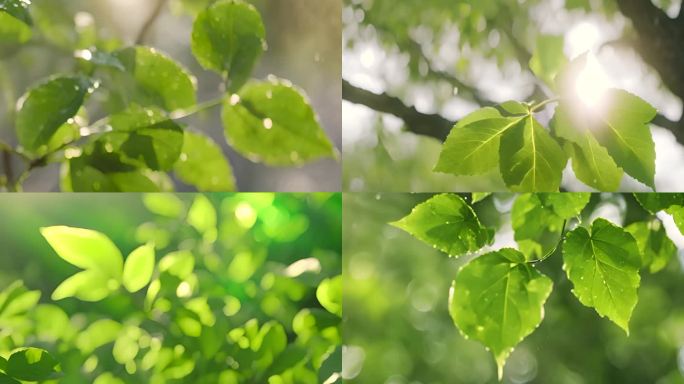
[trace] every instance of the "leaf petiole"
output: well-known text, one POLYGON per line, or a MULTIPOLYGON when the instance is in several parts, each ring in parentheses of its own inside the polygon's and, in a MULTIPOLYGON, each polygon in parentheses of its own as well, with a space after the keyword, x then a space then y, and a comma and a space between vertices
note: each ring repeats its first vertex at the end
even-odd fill
POLYGON ((543 109, 545 107, 549 104, 556 103, 560 101, 560 98, 552 98, 543 101, 535 105, 530 108, 530 112, 533 113, 543 109))

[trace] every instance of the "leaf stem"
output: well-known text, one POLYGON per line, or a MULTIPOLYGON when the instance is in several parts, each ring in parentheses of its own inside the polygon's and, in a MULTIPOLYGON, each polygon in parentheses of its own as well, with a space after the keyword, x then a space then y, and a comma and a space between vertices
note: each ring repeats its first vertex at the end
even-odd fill
POLYGON ((554 254, 565 238, 567 220, 568 219, 564 220, 562 226, 562 230, 558 241, 554 247, 554 248, 547 252, 545 255, 538 259, 528 261, 528 263, 532 263, 541 262, 545 260, 554 254))
POLYGON ((534 113, 542 109, 547 106, 547 105, 552 103, 556 103, 560 101, 560 98, 552 98, 543 101, 533 106, 530 110, 530 112, 534 113))
POLYGON ((209 100, 195 105, 189 108, 172 112, 169 117, 174 120, 182 119, 214 107, 222 104, 226 100, 226 96, 221 96, 221 97, 209 100))

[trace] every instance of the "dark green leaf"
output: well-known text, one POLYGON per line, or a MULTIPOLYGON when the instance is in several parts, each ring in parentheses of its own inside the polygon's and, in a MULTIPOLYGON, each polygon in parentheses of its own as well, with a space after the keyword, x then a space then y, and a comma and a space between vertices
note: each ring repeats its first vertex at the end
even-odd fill
POLYGON ((546 205, 542 198, 542 194, 522 194, 517 197, 512 209, 511 216, 511 221, 514 232, 514 238, 518 244, 519 248, 528 260, 541 259, 555 249, 560 239, 561 233, 563 229, 563 218, 558 215, 554 210, 551 205, 546 205))
POLYGON ((30 1, 20 0, 0 0, 0 13, 4 13, 8 14, 21 21, 27 25, 32 25, 31 17, 29 13, 29 9, 30 1))
POLYGON ((48 379, 51 375, 57 372, 58 361, 53 358, 47 351, 36 348, 24 348, 12 353, 8 360, 6 373, 12 377, 21 380, 32 381, 36 381, 48 379))
POLYGON ((225 76, 229 81, 228 92, 235 92, 243 86, 249 77, 258 59, 265 49, 265 29, 259 13, 252 5, 240 0, 220 0, 199 14, 194 22, 192 36, 192 51, 197 60, 204 68, 213 70, 225 76))
POLYGON ((334 156, 334 149, 322 128, 316 115, 304 94, 285 80, 272 78, 269 82, 251 82, 244 87, 238 95, 233 95, 223 108, 223 122, 228 143, 240 153, 251 160, 275 166, 283 166, 300 165, 319 158, 334 156))
POLYGON ((20 103, 17 114, 16 124, 18 139, 24 149, 30 152, 35 152, 42 146, 47 145, 50 140, 57 130, 71 118, 75 116, 83 104, 85 97, 92 89, 93 85, 89 79, 78 76, 74 77, 60 76, 51 79, 29 90, 20 103))
POLYGON ((318 374, 318 378, 320 383, 328 384, 341 383, 342 379, 341 370, 342 372, 342 348, 339 346, 333 349, 331 353, 327 355, 320 368, 318 374))
POLYGON ((641 206, 649 212, 654 214, 660 211, 665 210, 674 205, 684 205, 684 193, 635 193, 634 196, 641 206))

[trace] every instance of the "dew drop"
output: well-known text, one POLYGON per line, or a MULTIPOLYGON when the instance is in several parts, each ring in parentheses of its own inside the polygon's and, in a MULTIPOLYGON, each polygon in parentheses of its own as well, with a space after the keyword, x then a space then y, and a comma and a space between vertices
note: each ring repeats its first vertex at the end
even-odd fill
MULTIPOLYGON (((268 130, 269 130, 273 127, 273 123, 272 119, 268 118, 265 118, 263 121, 263 126, 268 130)), ((292 152, 295 153, 296 155, 296 152, 292 152)))

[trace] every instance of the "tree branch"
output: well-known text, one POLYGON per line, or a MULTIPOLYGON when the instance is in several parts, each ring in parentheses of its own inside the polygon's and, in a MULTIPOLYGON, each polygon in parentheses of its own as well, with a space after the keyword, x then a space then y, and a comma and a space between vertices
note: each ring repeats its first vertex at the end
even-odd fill
POLYGON ((150 30, 160 15, 163 8, 167 1, 168 0, 158 0, 155 6, 150 15, 141 28, 135 40, 135 44, 139 45, 143 44, 146 40, 150 30))
POLYGON ((377 94, 354 86, 347 81, 343 79, 343 84, 342 91, 343 99, 353 103, 363 105, 379 112, 393 115, 403 120, 408 131, 417 134, 432 137, 441 141, 444 141, 455 123, 437 114, 427 114, 420 112, 414 107, 408 106, 400 99, 385 93, 377 94))

